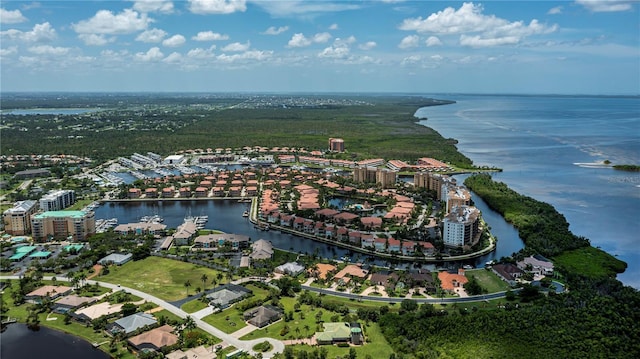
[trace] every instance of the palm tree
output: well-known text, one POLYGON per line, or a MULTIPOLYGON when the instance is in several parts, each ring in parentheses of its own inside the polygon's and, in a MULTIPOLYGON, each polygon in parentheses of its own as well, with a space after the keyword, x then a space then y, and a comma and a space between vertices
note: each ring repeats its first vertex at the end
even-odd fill
POLYGON ((188 295, 188 289, 191 285, 190 281, 188 280, 187 279, 184 283, 184 285, 186 289, 187 297, 188 295))
POLYGON ((198 327, 197 326, 197 325, 193 318, 191 316, 187 316, 184 320, 183 325, 185 330, 191 331, 192 330, 198 327))
POLYGON ((206 290, 206 283, 208 279, 208 276, 206 274, 202 274, 201 278, 200 278, 203 283, 203 290, 206 290))

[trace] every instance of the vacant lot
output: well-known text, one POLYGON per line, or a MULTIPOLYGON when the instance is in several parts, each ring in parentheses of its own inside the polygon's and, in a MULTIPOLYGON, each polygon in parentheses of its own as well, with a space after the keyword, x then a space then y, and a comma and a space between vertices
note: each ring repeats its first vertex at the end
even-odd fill
POLYGON ((202 275, 205 274, 208 278, 207 289, 212 287, 211 280, 216 277, 219 272, 211 269, 197 266, 193 264, 157 257, 149 257, 143 260, 129 262, 120 267, 112 266, 108 275, 96 277, 97 280, 118 284, 140 290, 167 301, 174 301, 186 297, 188 289, 189 294, 194 294, 197 287, 203 288, 202 275), (184 286, 188 280, 190 284, 189 288, 184 286))
POLYGON ((510 288, 508 284, 499 278, 496 274, 491 271, 484 269, 480 269, 476 270, 470 270, 465 272, 465 276, 470 279, 472 275, 477 279, 481 286, 486 289, 489 293, 493 293, 507 290, 510 288))

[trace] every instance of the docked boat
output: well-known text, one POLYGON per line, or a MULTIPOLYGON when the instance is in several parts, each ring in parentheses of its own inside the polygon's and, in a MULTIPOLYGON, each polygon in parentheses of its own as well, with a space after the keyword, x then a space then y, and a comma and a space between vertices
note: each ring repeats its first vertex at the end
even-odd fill
POLYGON ((249 216, 249 212, 248 211, 244 211, 242 215, 244 217, 248 217, 249 216))

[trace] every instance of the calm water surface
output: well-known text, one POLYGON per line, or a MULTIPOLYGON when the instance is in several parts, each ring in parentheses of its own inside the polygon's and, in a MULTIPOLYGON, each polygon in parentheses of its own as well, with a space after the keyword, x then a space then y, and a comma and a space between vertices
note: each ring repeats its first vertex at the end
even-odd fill
POLYGON ((0 336, 0 358, 5 359, 36 359, 40 358, 63 359, 108 359, 110 356, 98 349, 93 348, 89 342, 71 335, 44 327, 40 327, 39 331, 30 331, 25 324, 10 324, 5 331, 0 336))
POLYGON ((416 116, 422 118, 421 124, 431 127, 447 138, 459 140, 458 149, 477 164, 501 167, 505 171, 494 175, 495 179, 504 182, 516 191, 551 204, 566 217, 574 234, 589 238, 593 246, 598 246, 628 263, 628 270, 617 277, 626 284, 640 288, 640 182, 640 174, 598 167, 592 164, 607 160, 615 164, 640 164, 640 98, 589 97, 440 95, 434 97, 455 100, 456 104, 423 108, 417 111, 416 116))

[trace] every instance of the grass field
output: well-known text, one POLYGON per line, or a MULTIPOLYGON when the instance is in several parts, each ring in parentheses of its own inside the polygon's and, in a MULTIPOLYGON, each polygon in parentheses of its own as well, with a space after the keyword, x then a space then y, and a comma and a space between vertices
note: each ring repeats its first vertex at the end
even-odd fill
POLYGON ((189 263, 157 257, 149 257, 143 260, 129 262, 120 267, 111 267, 108 275, 96 277, 97 280, 121 285, 140 290, 167 301, 174 301, 186 297, 187 289, 184 284, 188 280, 192 286, 188 288, 189 294, 195 294, 195 287, 202 287, 203 284, 201 280, 202 275, 206 274, 208 278, 207 289, 211 286, 210 282, 219 272, 211 269, 197 266, 189 263))
POLYGON ((469 270, 464 273, 467 278, 475 277, 483 288, 487 290, 488 293, 492 293, 509 290, 510 286, 507 283, 500 279, 496 274, 491 271, 484 269, 479 269, 475 270, 469 270))
POLYGON ((219 329, 228 334, 232 333, 246 326, 247 325, 243 318, 243 313, 232 307, 221 312, 215 313, 202 318, 203 321, 219 329))
POLYGON ((188 313, 193 313, 205 308, 209 305, 206 305, 208 304, 203 302, 198 299, 193 300, 186 303, 181 306, 181 309, 188 313))

